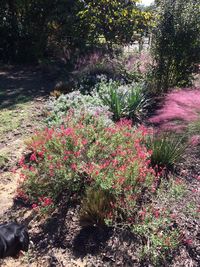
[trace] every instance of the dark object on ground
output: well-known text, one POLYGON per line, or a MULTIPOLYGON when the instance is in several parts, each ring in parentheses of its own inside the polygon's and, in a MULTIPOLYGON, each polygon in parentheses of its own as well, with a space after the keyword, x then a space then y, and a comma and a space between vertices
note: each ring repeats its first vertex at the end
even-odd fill
POLYGON ((12 223, 4 224, 0 224, 0 258, 2 259, 10 256, 13 257, 17 257, 21 250, 22 251, 28 251, 29 243, 29 236, 27 231, 23 225, 20 225, 14 222, 10 222, 12 223))

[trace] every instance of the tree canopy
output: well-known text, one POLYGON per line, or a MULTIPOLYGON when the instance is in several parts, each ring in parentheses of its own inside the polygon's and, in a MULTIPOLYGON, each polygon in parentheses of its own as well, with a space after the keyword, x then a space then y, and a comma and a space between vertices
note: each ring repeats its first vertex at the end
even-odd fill
POLYGON ((100 0, 96 1, 92 0, 57 0, 53 1, 45 0, 2 0, 0 4, 0 59, 7 61, 27 61, 36 60, 41 57, 45 56, 46 50, 52 45, 65 46, 71 50, 76 49, 83 49, 88 44, 94 45, 102 42, 124 44, 134 41, 134 33, 137 32, 141 33, 145 30, 151 17, 151 12, 141 11, 136 4, 139 0, 100 0))

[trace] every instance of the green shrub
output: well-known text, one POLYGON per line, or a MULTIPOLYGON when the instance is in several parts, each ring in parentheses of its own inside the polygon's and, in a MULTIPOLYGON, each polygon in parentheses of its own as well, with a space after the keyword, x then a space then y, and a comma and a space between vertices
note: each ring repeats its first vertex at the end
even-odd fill
MULTIPOLYGON (((27 143, 32 152, 28 164, 23 157, 19 163, 22 167, 21 178, 21 184, 18 190, 18 195, 31 203, 34 209, 44 212, 51 212, 58 205, 62 194, 70 196, 76 194, 79 204, 81 201, 80 216, 80 222, 82 226, 94 225, 100 227, 107 225, 127 228, 140 237, 142 245, 141 250, 141 258, 149 257, 151 262, 157 262, 179 244, 179 231, 173 227, 173 221, 170 217, 169 212, 156 207, 154 203, 156 195, 158 177, 150 165, 151 151, 145 148, 145 143, 150 133, 144 126, 133 128, 130 120, 123 119, 115 124, 106 127, 100 119, 87 114, 77 115, 70 110, 65 120, 65 124, 56 129, 48 128, 38 133, 27 143)), ((171 193, 179 196, 180 188, 175 188, 171 193)))
POLYGON ((97 84, 95 88, 88 94, 83 94, 79 91, 75 91, 65 95, 62 95, 56 99, 54 98, 50 100, 47 106, 48 115, 46 121, 49 126, 62 124, 65 116, 70 109, 75 109, 77 114, 81 112, 86 112, 92 115, 99 116, 104 120, 106 125, 110 124, 112 123, 110 119, 111 117, 115 121, 117 121, 124 117, 133 120, 133 122, 141 122, 145 115, 146 111, 149 101, 143 92, 142 85, 138 84, 134 85, 122 85, 119 82, 111 80, 107 82, 105 78, 101 77, 101 82, 97 84))
POLYGON ((176 228, 173 217, 169 212, 170 211, 160 208, 156 207, 155 205, 152 205, 142 209, 139 214, 138 222, 133 225, 132 231, 139 236, 143 242, 143 246, 141 248, 140 253, 140 257, 143 259, 150 260, 154 265, 152 266, 163 266, 162 264, 164 259, 171 254, 173 250, 177 248, 180 243, 180 234, 179 229, 176 228))
POLYGON ((105 106, 102 101, 96 93, 94 91, 93 95, 84 95, 79 91, 75 91, 65 95, 61 95, 58 99, 52 98, 49 102, 46 108, 47 109, 48 117, 46 118, 46 122, 48 126, 59 125, 63 123, 64 123, 64 121, 65 117, 70 109, 74 109, 75 110, 77 115, 83 112, 87 112, 89 114, 96 116, 100 116, 105 122, 105 124, 111 124, 112 122, 109 118, 113 115, 108 111, 108 107, 105 106))
POLYGON ((196 0, 167 0, 158 2, 158 22, 154 32, 152 47, 154 62, 153 74, 151 78, 153 81, 152 89, 156 93, 163 93, 167 92, 169 88, 177 87, 184 87, 191 85, 193 76, 196 66, 199 62, 199 53, 198 53, 200 42, 200 28, 199 5, 196 0))

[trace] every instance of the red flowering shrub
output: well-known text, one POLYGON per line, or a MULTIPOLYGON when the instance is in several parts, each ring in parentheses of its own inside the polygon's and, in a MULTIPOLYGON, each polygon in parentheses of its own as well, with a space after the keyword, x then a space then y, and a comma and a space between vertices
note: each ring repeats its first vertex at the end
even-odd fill
POLYGON ((163 254, 178 245, 179 241, 179 231, 173 228, 174 217, 170 212, 155 205, 155 191, 159 194, 159 190, 156 190, 159 182, 159 177, 150 166, 150 159, 153 152, 146 148, 145 144, 148 137, 151 134, 145 127, 133 128, 129 120, 121 120, 113 126, 105 127, 99 118, 95 118, 84 114, 80 117, 76 117, 73 113, 69 113, 64 124, 57 129, 49 128, 35 134, 27 146, 32 150, 28 163, 25 163, 25 158, 20 159, 20 165, 22 166, 21 179, 21 184, 18 190, 18 195, 31 203, 34 210, 44 212, 52 211, 59 203, 60 197, 63 193, 73 197, 78 196, 81 201, 80 216, 80 222, 82 226, 91 225, 101 225, 108 224, 129 227, 130 230, 139 236, 142 241, 141 255, 149 258, 153 261, 162 258, 163 254))
POLYGON ((64 192, 70 193, 80 191, 80 188, 93 187, 97 187, 110 192, 117 202, 113 203, 113 211, 110 217, 115 218, 119 213, 122 214, 124 219, 130 218, 134 219, 134 215, 143 200, 147 199, 156 186, 156 180, 153 169, 149 167, 151 152, 147 150, 143 144, 148 132, 146 128, 142 127, 135 129, 131 126, 131 122, 127 120, 122 120, 113 127, 106 127, 96 118, 92 118, 84 115, 78 119, 73 118, 73 114, 69 114, 65 122, 65 126, 62 125, 59 129, 46 129, 41 132, 37 133, 35 138, 32 138, 32 143, 28 145, 32 152, 29 163, 25 164, 23 159, 19 162, 23 168, 21 175, 23 181, 21 188, 34 206, 39 204, 41 198, 51 199, 50 204, 57 202, 60 195, 64 192), (38 141, 37 135, 41 136, 38 141))
POLYGON ((144 197, 149 195, 156 185, 156 178, 154 175, 154 170, 149 167, 151 151, 147 151, 146 147, 143 144, 145 138, 148 133, 146 127, 141 127, 136 130, 132 128, 130 120, 122 120, 114 126, 116 127, 110 127, 106 128, 101 132, 96 140, 89 148, 87 153, 90 160, 83 165, 84 170, 90 178, 92 185, 108 191, 116 198, 117 202, 112 203, 112 211, 109 219, 115 218, 116 212, 121 214, 126 219, 131 218, 134 222, 134 215, 138 208, 140 202, 144 197))

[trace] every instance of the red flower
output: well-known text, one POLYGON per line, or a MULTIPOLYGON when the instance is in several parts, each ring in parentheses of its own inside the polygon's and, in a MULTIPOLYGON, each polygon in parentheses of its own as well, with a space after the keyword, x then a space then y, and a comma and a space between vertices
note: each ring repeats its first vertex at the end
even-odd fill
POLYGON ((50 156, 49 154, 47 157, 48 160, 51 160, 52 158, 51 154, 50 156))
POLYGON ((68 136, 72 134, 73 134, 73 129, 72 128, 68 128, 64 130, 64 134, 67 136, 68 136))
POLYGON ((36 169, 32 166, 30 166, 29 170, 32 172, 36 171, 34 170, 36 169))
POLYGON ((143 211, 139 211, 139 213, 141 220, 144 220, 146 215, 146 209, 141 210, 143 211))
POLYGON ((82 145, 85 145, 89 142, 85 139, 82 140, 82 145))
POLYGON ((51 198, 44 198, 43 201, 42 206, 49 206, 53 204, 53 202, 51 198))

